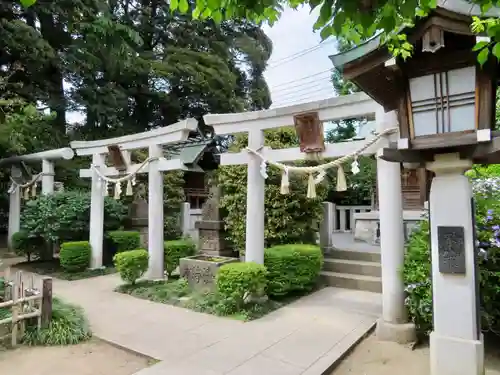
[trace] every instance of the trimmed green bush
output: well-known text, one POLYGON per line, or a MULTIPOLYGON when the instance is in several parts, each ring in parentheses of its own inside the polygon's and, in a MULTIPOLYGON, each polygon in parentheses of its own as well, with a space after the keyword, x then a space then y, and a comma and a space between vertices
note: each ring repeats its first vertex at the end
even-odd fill
POLYGON ((14 233, 12 237, 12 250, 18 255, 26 256, 28 261, 31 261, 31 257, 35 254, 39 254, 46 246, 43 238, 39 237, 30 237, 29 233, 26 231, 21 230, 21 231, 14 233))
POLYGON ((238 263, 225 264, 219 269, 216 278, 216 285, 218 294, 223 298, 234 303, 238 308, 244 305, 245 301, 248 296, 260 296, 264 295, 267 284, 267 271, 265 266, 252 262, 238 263))
POLYGON ((39 330, 35 327, 29 327, 23 337, 23 343, 31 346, 40 345, 45 346, 58 345, 73 345, 90 339, 92 335, 89 325, 84 313, 83 309, 78 306, 67 303, 55 297, 54 296, 52 308, 52 319, 47 328, 43 328, 39 330))
POLYGON ((179 265, 181 258, 187 257, 195 254, 196 248, 196 244, 192 240, 188 240, 180 239, 182 240, 166 241, 164 243, 164 260, 165 270, 170 278, 172 273, 179 265))
POLYGON ((127 251, 116 254, 113 259, 116 268, 120 274, 121 278, 126 282, 130 284, 135 284, 136 281, 147 271, 148 267, 149 255, 147 251, 143 249, 139 249, 135 250, 127 251))
POLYGON ((78 272, 83 271, 89 266, 91 257, 91 247, 89 241, 79 241, 77 242, 66 242, 61 245, 60 254, 60 264, 63 269, 68 272, 78 272))
POLYGON ((314 245, 300 244, 290 244, 288 245, 280 245, 265 249, 265 257, 264 264, 268 272, 268 281, 267 292, 269 296, 284 296, 288 294, 306 292, 312 290, 314 287, 323 265, 323 256, 320 247, 314 245))
POLYGON ((116 253, 126 251, 134 250, 140 248, 140 233, 137 231, 112 231, 107 233, 107 237, 108 236, 113 246, 116 253))

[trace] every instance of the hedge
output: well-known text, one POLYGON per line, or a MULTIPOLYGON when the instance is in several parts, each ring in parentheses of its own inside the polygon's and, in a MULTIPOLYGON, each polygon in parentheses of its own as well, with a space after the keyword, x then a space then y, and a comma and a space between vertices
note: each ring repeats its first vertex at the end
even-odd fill
POLYGON ((216 286, 218 294, 227 301, 232 302, 238 309, 246 302, 246 298, 250 296, 260 296, 264 295, 267 284, 267 271, 265 266, 251 262, 241 263, 237 262, 224 265, 219 269, 216 278, 216 286))
POLYGON ((140 248, 140 241, 141 243, 140 233, 137 231, 112 231, 106 233, 116 253, 126 251, 128 251, 140 248))
POLYGON ((113 258, 115 266, 121 277, 127 283, 133 284, 148 270, 149 255, 147 251, 143 249, 134 250, 117 253, 113 258))
POLYGON ((170 277, 172 273, 179 265, 181 258, 187 257, 195 254, 196 250, 196 244, 192 240, 188 240, 180 239, 182 240, 166 241, 164 243, 164 264, 168 277, 170 277))
POLYGON ((300 293, 309 291, 313 289, 315 285, 322 268, 323 262, 323 256, 319 246, 303 244, 291 244, 287 245, 280 245, 265 249, 264 256, 264 263, 268 272, 268 277, 267 294, 270 296, 284 296, 293 293, 300 293))
POLYGON ((77 272, 84 271, 89 265, 91 257, 91 247, 89 241, 80 241, 78 242, 67 242, 62 244, 61 247, 59 257, 60 255, 60 264, 63 269, 68 272, 77 272))

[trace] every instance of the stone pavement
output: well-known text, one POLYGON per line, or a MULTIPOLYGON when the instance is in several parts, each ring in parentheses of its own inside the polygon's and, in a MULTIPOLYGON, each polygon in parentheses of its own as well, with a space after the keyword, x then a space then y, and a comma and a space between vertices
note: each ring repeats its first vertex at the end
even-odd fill
POLYGON ((95 336, 121 347, 160 360, 158 364, 140 371, 136 375, 283 375, 321 375, 353 345, 373 327, 381 309, 381 295, 372 293, 332 288, 326 288, 276 311, 259 320, 247 323, 190 311, 185 309, 138 299, 111 291, 121 282, 115 274, 73 282, 54 280, 54 293, 69 301, 81 305, 86 311, 95 336))

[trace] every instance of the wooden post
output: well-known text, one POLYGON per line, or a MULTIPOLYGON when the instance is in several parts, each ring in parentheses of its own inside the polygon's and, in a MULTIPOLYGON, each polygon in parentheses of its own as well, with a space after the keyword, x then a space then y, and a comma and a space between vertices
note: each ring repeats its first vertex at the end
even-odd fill
POLYGON ((18 304, 17 302, 18 298, 19 286, 18 284, 14 284, 12 290, 12 300, 13 304, 11 310, 12 315, 11 320, 12 324, 11 341, 11 346, 14 347, 17 345, 18 324, 18 304))
POLYGON ((42 291, 41 314, 41 324, 42 328, 46 328, 49 324, 51 320, 52 314, 52 278, 48 277, 44 277, 42 280, 42 291))

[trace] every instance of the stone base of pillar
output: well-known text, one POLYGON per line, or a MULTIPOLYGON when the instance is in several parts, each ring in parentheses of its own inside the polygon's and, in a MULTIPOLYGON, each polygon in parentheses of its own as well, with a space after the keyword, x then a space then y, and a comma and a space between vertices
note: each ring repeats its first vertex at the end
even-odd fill
POLYGON ((378 340, 382 341, 386 341, 395 342, 401 344, 406 344, 411 343, 416 341, 416 329, 414 323, 405 323, 399 324, 387 322, 382 319, 377 320, 376 332, 376 336, 378 340))
POLYGON ((431 375, 484 375, 484 344, 482 333, 480 340, 468 340, 452 337, 442 336, 432 332, 430 335, 430 363, 431 375))

